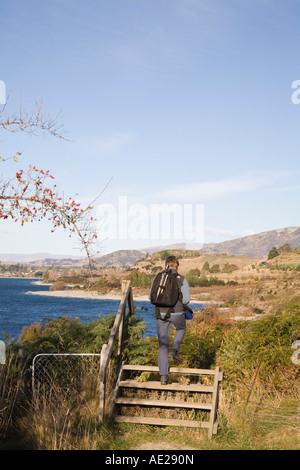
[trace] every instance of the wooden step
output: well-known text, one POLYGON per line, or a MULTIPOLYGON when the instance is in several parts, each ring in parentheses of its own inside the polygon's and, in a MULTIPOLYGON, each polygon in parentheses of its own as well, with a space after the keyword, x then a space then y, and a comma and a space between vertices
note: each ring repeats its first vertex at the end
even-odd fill
POLYGON ((119 381, 119 387, 146 389, 170 391, 174 390, 179 391, 202 392, 213 392, 213 386, 209 386, 193 384, 185 385, 177 383, 173 383, 164 385, 157 381, 140 382, 133 380, 119 381))
MULTIPOLYGON (((175 367, 171 367, 168 372, 175 373, 191 374, 196 375, 213 375, 215 374, 215 370, 198 369, 175 367)), ((123 370, 142 371, 154 372, 158 372, 159 370, 158 366, 133 365, 132 365, 127 364, 123 366, 123 370)))
MULTIPOLYGON (((111 415, 116 423, 131 423, 162 426, 179 426, 193 428, 204 428, 208 429, 208 437, 211 438, 213 434, 217 434, 218 424, 216 420, 217 404, 219 382, 223 380, 223 373, 217 366, 214 370, 206 369, 195 369, 180 367, 172 367, 168 370, 172 381, 172 374, 198 376, 210 376, 213 380, 213 384, 209 385, 199 384, 181 384, 176 382, 165 385, 161 384, 160 380, 140 381, 132 379, 128 379, 128 372, 134 372, 138 374, 144 372, 155 373, 159 374, 159 368, 155 366, 135 365, 123 364, 119 374, 113 395, 111 415), (115 411, 119 410, 117 406, 122 407, 121 413, 127 407, 127 412, 132 411, 132 407, 141 406, 140 415, 143 411, 143 407, 163 409, 178 410, 203 410, 209 412, 210 416, 208 421, 200 421, 196 419, 178 419, 178 417, 170 418, 164 418, 144 416, 115 415, 115 411), (163 395, 155 399, 144 398, 135 396, 127 397, 121 397, 123 388, 137 390, 152 390, 172 392, 211 393, 211 403, 205 403, 193 402, 181 400, 171 396, 166 400, 163 395)), ((149 409, 146 414, 151 414, 149 409)))
MULTIPOLYGON (((125 422, 126 423, 133 423, 150 425, 167 426, 179 426, 195 428, 209 428, 210 424, 209 422, 201 421, 192 421, 176 419, 170 419, 156 418, 148 417, 126 416, 115 416, 115 421, 119 423, 125 422)), ((215 423, 215 428, 217 427, 217 423, 215 423)))
POLYGON ((115 403, 119 405, 127 405, 148 406, 161 407, 176 408, 197 409, 208 410, 212 410, 212 404, 208 403, 204 403, 188 402, 183 401, 159 400, 148 399, 138 398, 132 398, 122 397, 115 399, 115 403))
MULTIPOLYGON (((215 375, 215 370, 205 369, 197 369, 178 367, 170 367, 169 372, 170 373, 180 374, 187 375, 199 375, 206 376, 215 375)), ((127 364, 123 366, 123 370, 133 371, 148 372, 159 372, 159 368, 156 366, 134 365, 131 365, 127 364)), ((220 370, 218 379, 221 380, 223 379, 223 372, 221 371, 220 370)))

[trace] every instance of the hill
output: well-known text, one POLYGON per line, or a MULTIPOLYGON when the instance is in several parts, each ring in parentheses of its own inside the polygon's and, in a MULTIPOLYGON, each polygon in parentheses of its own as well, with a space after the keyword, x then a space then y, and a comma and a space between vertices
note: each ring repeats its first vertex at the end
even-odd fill
MULTIPOLYGON (((84 266, 87 262, 85 257, 79 256, 78 257, 67 255, 58 255, 46 253, 34 253, 32 254, 0 254, 0 263, 5 264, 17 264, 15 263, 29 264, 34 267, 45 268, 50 266, 75 268, 84 266)), ((126 268, 133 266, 138 260, 142 259, 145 255, 143 251, 135 250, 119 250, 96 258, 96 266, 100 268, 115 268, 119 269, 126 268)))
POLYGON ((120 250, 104 255, 96 259, 96 266, 102 268, 109 268, 111 267, 119 269, 132 267, 137 261, 141 259, 145 256, 143 252, 138 250, 120 250))
POLYGON ((267 256, 271 248, 275 246, 278 248, 286 243, 290 244, 293 249, 300 248, 300 226, 296 227, 292 227, 279 229, 263 232, 256 234, 215 244, 206 245, 201 249, 201 253, 206 254, 219 254, 224 253, 228 255, 253 257, 258 258, 263 258, 267 256))
POLYGON ((9 254, 0 254, 0 263, 32 263, 39 262, 42 260, 48 260, 49 263, 54 262, 54 263, 58 260, 66 259, 75 263, 83 260, 82 256, 58 255, 47 253, 40 253, 22 254, 18 254, 13 253, 9 254))
MULTIPOLYGON (((231 256, 237 256, 253 258, 266 258, 270 250, 273 246, 280 247, 287 243, 294 249, 300 247, 300 226, 279 229, 263 232, 256 234, 223 242, 204 245, 202 248, 198 247, 203 255, 208 254, 225 254, 231 256)), ((119 250, 96 258, 96 265, 101 268, 115 268, 119 269, 132 267, 147 254, 152 255, 156 252, 168 250, 185 250, 185 243, 162 246, 153 246, 138 250, 119 250)), ((5 263, 30 263, 35 266, 41 267, 52 266, 57 266, 78 267, 86 264, 86 258, 78 256, 70 256, 54 255, 47 253, 35 253, 26 255, 22 254, 0 254, 0 262, 5 263)))

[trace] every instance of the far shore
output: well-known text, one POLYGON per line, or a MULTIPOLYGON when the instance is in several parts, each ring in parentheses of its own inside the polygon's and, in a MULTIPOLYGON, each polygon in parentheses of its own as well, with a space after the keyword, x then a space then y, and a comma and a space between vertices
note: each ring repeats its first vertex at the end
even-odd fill
MULTIPOLYGON (((49 291, 28 291, 25 293, 32 295, 48 296, 76 298, 91 299, 104 300, 102 299, 116 300, 120 300, 121 294, 116 293, 100 294, 94 291, 90 291, 70 289, 65 290, 49 291)), ((142 296, 138 299, 144 300, 148 300, 147 296, 142 296)))
MULTIPOLYGON (((28 291, 25 293, 32 295, 49 296, 58 297, 81 298, 85 299, 106 300, 121 300, 121 293, 114 293, 100 294, 94 291, 89 291, 70 289, 58 291, 28 291)), ((189 304, 201 304, 216 305, 217 302, 211 301, 206 301, 192 299, 189 304)), ((149 301, 148 295, 142 295, 134 294, 134 300, 139 301, 149 301)))

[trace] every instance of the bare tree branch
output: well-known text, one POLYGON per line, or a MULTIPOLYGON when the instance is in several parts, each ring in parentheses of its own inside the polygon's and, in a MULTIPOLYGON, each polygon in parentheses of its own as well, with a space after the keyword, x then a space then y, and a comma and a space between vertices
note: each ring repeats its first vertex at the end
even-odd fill
MULTIPOLYGON (((93 266, 92 251, 97 241, 97 236, 95 224, 96 221, 92 215, 93 205, 109 184, 110 180, 101 193, 85 209, 71 197, 67 199, 58 193, 55 184, 49 185, 50 180, 55 178, 47 171, 40 170, 31 165, 27 171, 17 171, 13 177, 5 181, 0 179, 0 220, 11 219, 24 225, 26 223, 47 218, 52 224, 52 232, 60 226, 69 231, 70 236, 75 232, 87 256, 89 267, 93 266)), ((44 117, 42 113, 42 102, 36 105, 35 109, 29 114, 23 110, 21 100, 19 112, 14 114, 6 115, 6 104, 0 111, 0 129, 14 133, 23 132, 33 135, 39 130, 57 138, 67 140, 64 136, 63 126, 59 124, 60 114, 54 119, 44 117)), ((17 152, 16 154, 8 157, 0 155, 0 164, 11 160, 17 162, 21 153, 17 152)))
POLYGON ((12 114, 5 114, 6 106, 5 104, 0 112, 0 128, 13 133, 24 132, 31 135, 35 134, 37 130, 40 130, 60 139, 66 140, 65 133, 63 130, 63 125, 59 124, 59 122, 62 116, 59 114, 53 119, 49 117, 45 117, 42 112, 42 100, 38 105, 38 102, 30 114, 23 110, 22 101, 20 101, 20 106, 19 111, 12 114))
POLYGON ((55 184, 49 185, 48 182, 55 179, 48 171, 39 170, 34 166, 30 166, 29 171, 25 172, 21 170, 15 174, 15 177, 3 182, 0 187, 0 220, 11 219, 24 225, 29 222, 38 221, 44 219, 48 219, 52 225, 51 231, 54 232, 59 226, 69 231, 70 235, 76 233, 86 254, 88 261, 90 267, 92 263, 92 247, 95 243, 97 238, 97 233, 95 225, 96 220, 92 215, 93 206, 90 204, 84 208, 71 197, 67 199, 58 193, 55 184))

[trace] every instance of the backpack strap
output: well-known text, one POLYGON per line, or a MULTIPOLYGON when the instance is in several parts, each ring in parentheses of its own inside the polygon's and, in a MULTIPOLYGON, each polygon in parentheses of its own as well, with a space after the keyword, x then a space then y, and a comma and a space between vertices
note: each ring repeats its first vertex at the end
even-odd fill
POLYGON ((155 307, 155 317, 156 319, 167 320, 169 317, 170 319, 171 314, 173 309, 172 308, 168 308, 166 313, 165 313, 164 317, 161 316, 160 307, 155 307))
POLYGON ((181 289, 182 286, 185 278, 184 277, 184 276, 178 274, 176 278, 179 290, 179 300, 182 302, 183 295, 181 289))

